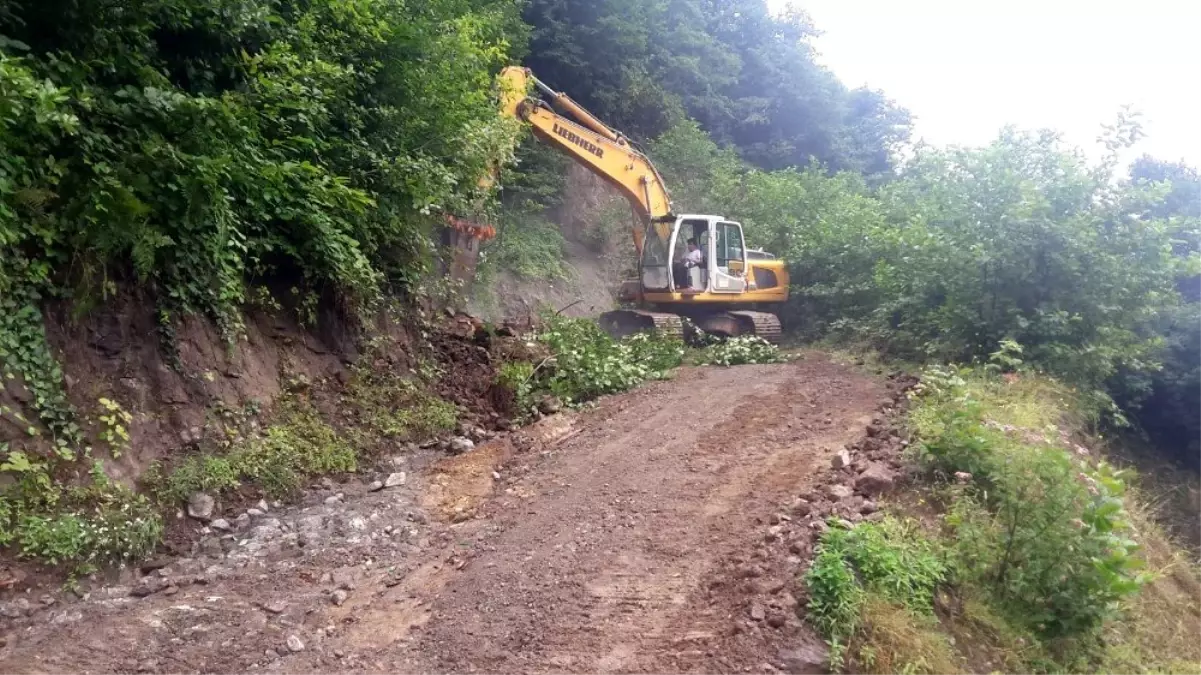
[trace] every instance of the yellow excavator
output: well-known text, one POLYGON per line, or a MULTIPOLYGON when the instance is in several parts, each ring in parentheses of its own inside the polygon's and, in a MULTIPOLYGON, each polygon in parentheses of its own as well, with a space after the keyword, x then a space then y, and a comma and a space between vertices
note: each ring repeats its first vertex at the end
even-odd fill
POLYGON ((637 218, 632 233, 638 261, 636 277, 624 281, 617 298, 627 308, 606 312, 598 320, 613 337, 654 329, 683 337, 685 316, 706 333, 724 337, 755 335, 775 343, 781 335, 780 322, 773 309, 788 299, 789 276, 784 262, 767 253, 746 248, 741 224, 719 215, 675 214, 667 189, 656 167, 622 134, 606 125, 572 99, 541 82, 526 68, 511 66, 500 72, 501 113, 527 122, 538 139, 552 145, 619 190, 630 201, 637 218), (572 116, 574 121, 554 111, 552 104, 572 116), (698 249, 686 264, 687 249, 698 249), (544 98, 531 96, 535 88, 544 98))

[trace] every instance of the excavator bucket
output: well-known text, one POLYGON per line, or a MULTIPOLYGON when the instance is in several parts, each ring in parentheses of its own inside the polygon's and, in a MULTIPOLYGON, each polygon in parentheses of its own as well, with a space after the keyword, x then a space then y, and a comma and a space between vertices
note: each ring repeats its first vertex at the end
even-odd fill
POLYGON ((480 247, 483 242, 495 237, 496 231, 493 226, 454 216, 447 214, 442 234, 442 243, 449 251, 449 259, 443 272, 453 280, 469 283, 474 279, 479 257, 480 247))

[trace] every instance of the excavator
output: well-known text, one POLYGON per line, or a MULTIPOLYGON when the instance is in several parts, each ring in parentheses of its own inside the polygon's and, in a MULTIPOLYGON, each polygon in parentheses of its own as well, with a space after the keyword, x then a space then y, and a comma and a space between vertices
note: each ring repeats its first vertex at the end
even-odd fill
POLYGON ((568 96, 547 86, 524 67, 508 66, 499 74, 501 113, 527 123, 536 137, 556 148, 623 193, 635 212, 633 242, 637 257, 637 274, 623 282, 617 297, 623 308, 603 313, 598 321, 614 338, 652 329, 682 338, 685 334, 685 319, 708 334, 725 338, 752 335, 777 343, 781 334, 779 318, 772 310, 788 299, 789 278, 785 262, 760 250, 747 249, 741 224, 718 215, 676 213, 663 179, 651 161, 624 135, 608 126, 568 96), (681 265, 687 246, 691 244, 700 251, 700 264, 681 265), (544 99, 531 95, 536 88, 544 99), (557 113, 555 106, 574 118, 557 113))

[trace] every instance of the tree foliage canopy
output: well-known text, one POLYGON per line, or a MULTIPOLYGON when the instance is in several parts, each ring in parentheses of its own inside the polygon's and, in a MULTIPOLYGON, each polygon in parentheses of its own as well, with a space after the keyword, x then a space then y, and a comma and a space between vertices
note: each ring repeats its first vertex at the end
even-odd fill
POLYGON ((642 140, 657 137, 685 116, 695 120, 720 145, 735 148, 748 163, 768 169, 807 165, 813 157, 831 168, 879 174, 892 168, 892 149, 909 139, 910 115, 877 90, 849 90, 831 73, 817 63, 809 40, 818 33, 802 12, 773 17, 762 0, 530 0, 523 15, 533 29, 526 63, 546 82, 565 91, 608 122, 642 140))
POLYGON ((387 281, 406 281, 424 253, 429 214, 467 204, 488 161, 503 155, 511 129, 498 119, 489 94, 492 72, 509 59, 509 44, 525 39, 514 3, 503 0, 321 0, 301 3, 260 0, 153 0, 131 4, 53 0, 8 3, 0 18, 0 272, 12 284, 15 269, 28 277, 89 284, 133 270, 138 280, 155 285, 173 307, 211 312, 231 322, 248 278, 298 270, 311 285, 331 285, 353 300, 370 301, 387 281))

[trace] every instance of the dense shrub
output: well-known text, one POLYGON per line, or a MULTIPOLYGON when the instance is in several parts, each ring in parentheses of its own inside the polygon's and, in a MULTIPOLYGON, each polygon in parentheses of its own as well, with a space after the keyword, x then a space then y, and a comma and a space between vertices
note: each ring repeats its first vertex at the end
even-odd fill
POLYGON ((505 158, 512 126, 497 117, 490 94, 492 70, 505 61, 508 41, 523 34, 511 3, 441 0, 413 6, 404 0, 349 5, 337 2, 251 2, 146 2, 132 6, 61 2, 12 4, 0 15, 0 276, 12 283, 71 282, 77 288, 105 292, 102 282, 129 272, 158 289, 168 306, 213 313, 234 329, 247 277, 298 272, 312 285, 329 284, 357 302, 370 302, 386 282, 406 282, 421 268, 430 214, 443 209, 470 210, 477 201, 476 181, 491 161, 505 158))
POLYGON ((1119 601, 1138 590, 1145 579, 1123 500, 1126 476, 1104 462, 1094 462, 1086 448, 1074 445, 1053 421, 1068 410, 1049 406, 1045 386, 1023 384, 1021 378, 1038 379, 1034 374, 1019 375, 1012 384, 997 376, 978 370, 922 394, 913 418, 919 439, 915 456, 924 466, 949 478, 956 486, 947 522, 954 531, 957 568, 963 577, 988 589, 1002 609, 1019 623, 1045 638, 1088 635, 1114 614, 1119 601))
POLYGON ((549 347, 554 355, 553 363, 538 380, 540 385, 566 401, 583 401, 629 389, 649 379, 661 379, 682 362, 684 351, 682 342, 655 334, 639 333, 617 342, 604 332, 596 322, 591 320, 553 316, 547 318, 545 328, 538 333, 538 339, 549 347))

